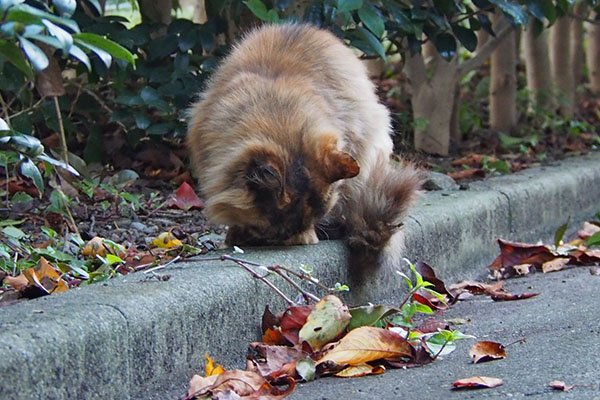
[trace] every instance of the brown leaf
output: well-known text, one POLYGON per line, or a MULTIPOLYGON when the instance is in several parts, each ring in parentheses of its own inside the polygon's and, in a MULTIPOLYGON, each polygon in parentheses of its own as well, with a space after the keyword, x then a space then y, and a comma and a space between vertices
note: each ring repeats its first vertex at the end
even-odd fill
POLYGON ((49 63, 48 67, 42 71, 36 72, 36 84, 35 86, 37 90, 42 97, 63 96, 66 92, 64 87, 61 69, 56 59, 53 55, 55 51, 54 48, 38 41, 36 45, 40 47, 47 56, 49 63))
POLYGON ((591 267, 589 270, 590 274, 596 276, 600 276, 600 267, 591 267))
POLYGON ((431 363, 434 359, 430 351, 428 351, 426 347, 421 344, 418 349, 412 348, 412 354, 410 358, 403 358, 399 357, 391 358, 386 358, 385 361, 390 365, 396 368, 409 368, 420 367, 427 364, 431 363))
POLYGON ((429 318, 419 325, 414 330, 423 333, 430 333, 437 332, 441 329, 442 330, 446 330, 450 328, 447 322, 439 321, 433 318, 429 318))
POLYGON ((338 377, 349 378, 359 377, 369 375, 374 375, 381 374, 385 372, 385 367, 381 366, 373 366, 365 363, 357 365, 353 366, 350 366, 335 374, 334 375, 338 377))
POLYGON ((296 362, 309 356, 306 352, 294 347, 266 345, 262 343, 255 342, 250 344, 250 348, 256 353, 250 356, 249 360, 251 361, 260 375, 271 381, 275 380, 282 376, 287 376, 294 377, 296 374, 296 362))
POLYGON ((493 301, 510 301, 527 299, 539 295, 539 293, 528 293, 518 294, 518 295, 505 292, 494 292, 489 294, 493 301))
POLYGON ((450 297, 451 300, 453 300, 453 296, 447 289, 444 282, 437 277, 433 268, 427 264, 421 261, 420 261, 415 264, 415 269, 419 272, 425 281, 432 283, 433 285, 432 289, 438 293, 445 294, 450 297))
POLYGON ((505 240, 498 239, 497 241, 500 247, 501 255, 487 268, 491 270, 499 270, 503 268, 511 267, 516 265, 527 264, 540 265, 557 257, 547 246, 527 244, 527 243, 504 241, 505 240))
POLYGON ((568 258, 562 258, 560 257, 546 262, 542 264, 542 272, 545 273, 556 271, 563 269, 563 267, 569 263, 570 259, 568 258))
POLYGON ((292 306, 286 310, 280 320, 281 321, 280 326, 283 336, 291 343, 295 345, 299 343, 298 333, 306 321, 308 316, 314 308, 314 305, 303 305, 301 306, 292 306))
POLYGON ((484 177, 486 172, 481 169, 477 168, 469 168, 471 169, 467 169, 450 173, 446 174, 455 180, 468 179, 468 178, 479 177, 484 177))
POLYGON ((469 351, 469 355, 471 356, 473 363, 477 363, 489 361, 506 358, 506 353, 505 348, 502 344, 494 342, 488 341, 479 341, 472 346, 469 351))
POLYGON ((262 338, 262 342, 269 345, 284 345, 288 343, 288 342, 283 336, 279 328, 268 328, 266 332, 264 333, 262 338))
POLYGON ((578 236, 582 239, 586 240, 594 234, 598 232, 600 232, 600 226, 597 225, 586 221, 587 222, 584 222, 583 228, 577 232, 578 236))
POLYGON ((572 385, 568 386, 562 381, 554 380, 549 383, 549 385, 553 390, 562 391, 568 391, 575 387, 575 385, 572 385))
POLYGON ((4 278, 4 282, 5 282, 15 289, 17 291, 21 292, 27 287, 29 283, 26 277, 21 273, 17 277, 7 276, 4 278))
POLYGON ((336 340, 345 330, 349 323, 352 316, 349 312, 347 306, 343 304, 339 298, 333 295, 327 295, 316 304, 313 310, 308 316, 306 322, 299 332, 299 341, 308 343, 313 351, 318 351, 326 344, 336 340))
POLYGON ((268 305, 266 305, 263 314, 261 321, 261 330, 263 334, 267 332, 268 329, 271 329, 275 327, 278 327, 280 324, 279 318, 273 314, 270 310, 268 305))
POLYGON ((470 389, 491 388, 499 386, 503 384, 503 380, 498 378, 487 377, 481 376, 474 376, 474 377, 459 379, 453 383, 453 389, 470 389))
POLYGON ((186 211, 192 209, 196 209, 200 210, 204 208, 204 205, 202 201, 196 194, 191 186, 187 182, 183 182, 179 187, 173 194, 169 200, 168 207, 176 207, 186 211))
POLYGON ((255 372, 236 369, 235 370, 227 371, 218 375, 214 375, 206 377, 201 377, 195 374, 191 379, 188 391, 188 396, 197 396, 206 393, 214 394, 229 390, 233 391, 240 396, 244 396, 249 395, 258 391, 266 381, 262 376, 255 372))
POLYGON ((569 256, 571 257, 571 263, 579 265, 583 265, 596 264, 600 263, 600 250, 581 249, 577 249, 569 252, 569 256))
POLYGON ((483 166, 483 160, 486 159, 490 162, 495 162, 499 160, 495 157, 478 154, 473 153, 461 158, 453 160, 450 164, 455 167, 460 167, 466 165, 472 168, 479 167, 483 166))
POLYGON ((385 329, 373 327, 360 327, 351 331, 337 343, 317 363, 317 365, 330 361, 340 365, 356 365, 380 359, 395 357, 410 357, 412 354, 412 347, 407 340, 398 334, 385 329))

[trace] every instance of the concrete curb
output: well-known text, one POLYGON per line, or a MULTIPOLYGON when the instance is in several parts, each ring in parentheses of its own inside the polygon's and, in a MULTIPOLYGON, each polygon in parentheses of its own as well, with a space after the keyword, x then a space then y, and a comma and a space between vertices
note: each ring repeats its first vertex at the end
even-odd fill
MULTIPOLYGON (((259 322, 266 303, 275 311, 285 306, 267 287, 233 264, 218 262, 182 263, 169 268, 171 279, 165 282, 153 280, 142 282, 144 275, 136 274, 118 278, 104 284, 82 288, 0 309, 0 399, 7 399, 160 399, 167 398, 166 393, 182 392, 192 374, 203 371, 204 353, 208 352, 227 367, 242 367, 247 344, 259 337, 259 322)), ((535 240, 549 237, 571 214, 572 226, 600 210, 600 153, 561 162, 559 166, 535 168, 519 173, 472 184, 468 191, 439 192, 427 193, 407 221, 403 230, 405 254, 409 259, 428 261, 443 279, 450 281, 483 275, 483 269, 497 254, 496 238, 501 237, 513 240, 535 240)), ((319 280, 331 285, 337 281, 349 284, 352 289, 345 300, 351 303, 384 301, 391 305, 403 295, 403 285, 393 272, 403 266, 388 263, 380 268, 372 268, 358 280, 348 270, 349 257, 343 244, 335 241, 326 241, 314 246, 247 250, 244 258, 269 265, 280 264, 295 267, 301 264, 312 265, 319 280)))

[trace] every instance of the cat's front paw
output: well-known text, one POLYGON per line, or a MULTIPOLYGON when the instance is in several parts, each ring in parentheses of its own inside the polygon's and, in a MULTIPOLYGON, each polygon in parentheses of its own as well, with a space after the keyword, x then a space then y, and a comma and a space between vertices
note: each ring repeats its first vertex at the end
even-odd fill
POLYGON ((315 229, 313 227, 306 231, 299 234, 295 235, 288 239, 283 243, 286 245, 300 245, 315 244, 319 242, 315 229))

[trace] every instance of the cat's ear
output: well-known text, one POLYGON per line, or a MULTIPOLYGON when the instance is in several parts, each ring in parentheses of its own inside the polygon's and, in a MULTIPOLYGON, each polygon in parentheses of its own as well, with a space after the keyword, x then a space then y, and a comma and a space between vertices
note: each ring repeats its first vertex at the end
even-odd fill
POLYGON ((266 190, 278 194, 283 192, 284 187, 282 174, 277 162, 271 157, 253 157, 249 162, 246 172, 245 179, 250 187, 257 190, 266 190))
POLYGON ((325 161, 324 165, 325 169, 325 176, 328 182, 332 183, 339 180, 351 178, 357 176, 360 170, 358 162, 349 154, 345 152, 336 150, 330 150, 325 156, 325 161))

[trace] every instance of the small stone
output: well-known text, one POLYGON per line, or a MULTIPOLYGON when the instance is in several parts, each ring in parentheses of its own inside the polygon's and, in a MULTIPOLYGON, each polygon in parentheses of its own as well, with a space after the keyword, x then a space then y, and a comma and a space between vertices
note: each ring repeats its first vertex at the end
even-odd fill
POLYGON ((458 190, 459 186, 454 179, 444 174, 436 172, 430 171, 426 173, 426 179, 423 185, 424 189, 431 191, 446 190, 458 190))

